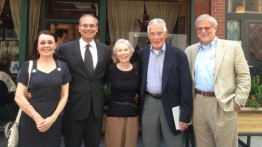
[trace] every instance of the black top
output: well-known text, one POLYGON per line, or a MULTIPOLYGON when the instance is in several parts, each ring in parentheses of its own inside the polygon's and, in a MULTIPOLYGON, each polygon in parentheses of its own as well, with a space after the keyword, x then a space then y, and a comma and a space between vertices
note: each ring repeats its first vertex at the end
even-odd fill
POLYGON ((112 117, 127 117, 138 116, 138 100, 135 100, 135 96, 137 92, 138 95, 138 78, 137 71, 135 67, 133 67, 133 69, 129 71, 123 71, 119 70, 115 64, 113 64, 109 66, 107 76, 111 85, 111 97, 109 101, 108 112, 107 116, 112 117))

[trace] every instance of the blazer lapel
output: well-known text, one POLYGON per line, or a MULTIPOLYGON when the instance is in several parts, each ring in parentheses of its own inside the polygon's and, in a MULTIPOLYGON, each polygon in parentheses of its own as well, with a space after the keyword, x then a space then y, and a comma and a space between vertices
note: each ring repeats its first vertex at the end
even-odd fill
POLYGON ((223 42, 219 39, 217 39, 216 54, 215 69, 215 75, 214 80, 216 80, 217 76, 223 60, 226 50, 224 46, 224 42, 223 42))
POLYGON ((169 48, 167 44, 166 48, 164 60, 163 70, 162 77, 162 90, 163 92, 167 83, 168 78, 170 75, 170 71, 176 59, 175 59, 174 55, 169 48))
POLYGON ((100 45, 102 44, 96 43, 97 50, 97 54, 98 58, 97 64, 95 68, 93 73, 96 73, 99 68, 98 68, 101 64, 103 58, 104 52, 105 51, 103 47, 100 45))
POLYGON ((72 53, 73 57, 74 55, 74 60, 77 60, 77 63, 79 63, 80 69, 84 71, 83 72, 88 76, 92 76, 91 75, 90 71, 89 73, 86 67, 81 54, 79 40, 78 40, 74 43, 72 53))
POLYGON ((146 48, 145 49, 145 50, 141 57, 142 61, 141 64, 143 71, 142 70, 143 75, 142 80, 142 84, 141 82, 142 86, 141 87, 145 89, 146 89, 146 83, 147 77, 148 67, 150 52, 150 48, 148 47, 146 48))

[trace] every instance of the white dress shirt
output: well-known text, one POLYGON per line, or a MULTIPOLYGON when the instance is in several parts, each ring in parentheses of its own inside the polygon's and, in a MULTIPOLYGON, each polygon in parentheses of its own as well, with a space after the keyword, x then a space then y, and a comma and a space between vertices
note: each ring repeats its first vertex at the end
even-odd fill
MULTIPOLYGON (((93 40, 89 43, 90 47, 89 48, 92 55, 93 63, 93 64, 94 70, 96 66, 98 61, 98 57, 96 44, 94 40, 93 40)), ((85 56, 86 46, 88 43, 85 42, 82 38, 82 36, 79 41, 80 45, 80 50, 83 61, 84 61, 85 56)))

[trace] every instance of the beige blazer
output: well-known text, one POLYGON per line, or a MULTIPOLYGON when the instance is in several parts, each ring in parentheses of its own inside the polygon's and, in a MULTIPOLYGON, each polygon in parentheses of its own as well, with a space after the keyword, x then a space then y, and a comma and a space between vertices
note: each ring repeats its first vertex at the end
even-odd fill
MULTIPOLYGON (((224 111, 234 111, 233 99, 243 106, 246 102, 249 95, 250 90, 251 86, 251 81, 249 69, 248 65, 246 60, 241 46, 238 42, 226 40, 224 40, 217 38, 217 42, 216 51, 214 83, 214 89, 215 95, 219 104, 224 111)), ((194 89, 195 82, 194 79, 194 72, 195 62, 199 48, 199 42, 186 48, 185 52, 186 52, 188 58, 191 74, 193 81, 193 96, 195 96, 194 89)))

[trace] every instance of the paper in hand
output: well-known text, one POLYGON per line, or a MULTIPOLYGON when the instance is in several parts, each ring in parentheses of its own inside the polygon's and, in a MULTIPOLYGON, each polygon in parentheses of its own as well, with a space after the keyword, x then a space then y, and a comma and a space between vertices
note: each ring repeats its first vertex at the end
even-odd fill
POLYGON ((172 110, 174 121, 176 129, 176 130, 180 130, 181 129, 179 125, 180 110, 180 106, 175 106, 177 107, 173 107, 172 110))

